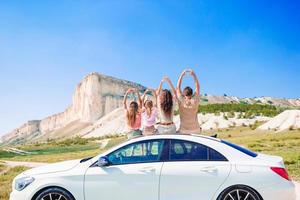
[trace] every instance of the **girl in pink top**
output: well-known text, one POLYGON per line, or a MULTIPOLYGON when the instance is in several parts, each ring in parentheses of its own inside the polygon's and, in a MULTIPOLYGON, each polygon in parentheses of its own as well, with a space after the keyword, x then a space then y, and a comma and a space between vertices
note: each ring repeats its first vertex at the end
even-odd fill
POLYGON ((127 134, 127 138, 131 138, 143 135, 142 134, 142 131, 140 130, 141 126, 141 115, 142 101, 138 91, 135 89, 131 89, 128 89, 124 97, 124 102, 123 100, 125 112, 127 124, 129 131, 127 134), (135 92, 136 93, 138 97, 139 103, 133 101, 129 104, 129 108, 127 105, 127 98, 129 93, 133 93, 135 92))
POLYGON ((143 131, 143 135, 150 135, 155 134, 156 131, 155 126, 156 122, 157 112, 156 104, 154 105, 153 106, 153 101, 149 99, 145 100, 145 97, 148 92, 152 92, 153 95, 156 100, 156 95, 154 90, 152 89, 147 89, 144 93, 142 100, 144 103, 142 113, 143 131))

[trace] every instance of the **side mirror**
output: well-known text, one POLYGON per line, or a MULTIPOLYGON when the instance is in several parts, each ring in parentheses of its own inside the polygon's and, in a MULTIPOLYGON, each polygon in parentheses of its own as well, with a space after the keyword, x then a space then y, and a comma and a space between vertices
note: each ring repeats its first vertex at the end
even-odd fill
POLYGON ((97 166, 101 167, 108 166, 109 165, 109 161, 107 157, 105 156, 101 156, 103 157, 99 157, 97 164, 97 166))

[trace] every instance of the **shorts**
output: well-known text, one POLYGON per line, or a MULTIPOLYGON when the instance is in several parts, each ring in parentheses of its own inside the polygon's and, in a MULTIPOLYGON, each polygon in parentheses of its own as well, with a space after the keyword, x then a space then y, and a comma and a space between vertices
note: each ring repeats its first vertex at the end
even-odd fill
POLYGON ((176 132, 176 128, 175 124, 166 125, 162 125, 160 124, 157 126, 158 134, 175 134, 176 132))
POLYGON ((142 136, 142 131, 139 129, 135 129, 137 130, 133 130, 127 133, 127 138, 130 139, 137 137, 142 136))
POLYGON ((156 130, 154 126, 150 126, 148 127, 144 127, 143 131, 143 135, 154 135, 156 132, 156 130))

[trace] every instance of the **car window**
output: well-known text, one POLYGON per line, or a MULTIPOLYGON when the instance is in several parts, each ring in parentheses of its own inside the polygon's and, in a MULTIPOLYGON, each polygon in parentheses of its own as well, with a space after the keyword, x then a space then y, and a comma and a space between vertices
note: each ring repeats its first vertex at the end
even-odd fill
POLYGON ((170 147, 169 157, 170 161, 222 161, 227 161, 227 159, 221 154, 215 150, 204 145, 198 143, 182 140, 171 140, 170 147))
POLYGON ((208 160, 208 149, 206 146, 196 143, 187 141, 179 140, 171 140, 170 151, 170 160, 208 160))
POLYGON ((227 160, 222 154, 215 150, 211 148, 209 148, 209 160, 212 161, 227 161, 227 160))
POLYGON ((148 141, 143 141, 130 144, 123 147, 111 153, 107 156, 110 163, 110 164, 114 165, 127 164, 141 163, 150 162, 156 162, 160 160, 164 142, 164 140, 146 140, 148 141))
POLYGON ((224 140, 220 141, 224 144, 225 144, 245 154, 252 157, 257 157, 258 154, 247 149, 238 145, 234 144, 224 140))

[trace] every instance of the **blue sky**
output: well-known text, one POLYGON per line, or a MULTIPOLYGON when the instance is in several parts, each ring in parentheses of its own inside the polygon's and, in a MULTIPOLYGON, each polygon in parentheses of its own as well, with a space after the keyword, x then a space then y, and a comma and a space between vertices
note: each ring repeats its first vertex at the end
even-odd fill
POLYGON ((261 1, 257 0, 242 1, 209 1, 175 0, 169 1, 147 0, 116 0, 110 1, 94 0, 77 1, 71 0, 44 0, 8 1, 0 0, 0 134, 7 132, 30 119, 39 119, 57 112, 63 111, 65 107, 71 103, 71 96, 77 83, 88 73, 94 71, 137 82, 147 86, 156 87, 163 75, 169 75, 175 83, 182 69, 188 66, 195 70, 200 79, 202 93, 235 95, 241 97, 270 96, 292 98, 300 98, 300 85, 299 81, 300 67, 300 3, 296 0, 261 1))

